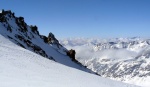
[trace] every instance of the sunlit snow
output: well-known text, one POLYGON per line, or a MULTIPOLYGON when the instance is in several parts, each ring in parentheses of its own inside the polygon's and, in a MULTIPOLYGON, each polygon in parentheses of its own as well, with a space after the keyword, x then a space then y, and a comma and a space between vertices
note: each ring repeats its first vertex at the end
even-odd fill
POLYGON ((68 67, 45 58, 38 55, 34 53, 20 47, 12 43, 2 36, 0 34, 0 87, 137 87, 132 85, 122 83, 120 82, 114 81, 99 77, 99 76, 91 74, 75 69, 68 67))

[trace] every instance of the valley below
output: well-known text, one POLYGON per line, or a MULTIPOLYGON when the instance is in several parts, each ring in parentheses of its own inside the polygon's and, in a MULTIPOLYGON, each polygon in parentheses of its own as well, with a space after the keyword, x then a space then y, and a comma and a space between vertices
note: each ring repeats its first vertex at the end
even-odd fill
POLYGON ((102 77, 103 77, 132 84, 141 86, 148 87, 150 86, 149 82, 150 80, 150 39, 147 39, 136 37, 132 38, 119 38, 105 39, 101 39, 95 38, 97 39, 91 38, 78 38, 64 39, 60 39, 60 43, 68 49, 72 49, 71 48, 76 50, 76 60, 77 60, 90 69, 95 72, 102 77))

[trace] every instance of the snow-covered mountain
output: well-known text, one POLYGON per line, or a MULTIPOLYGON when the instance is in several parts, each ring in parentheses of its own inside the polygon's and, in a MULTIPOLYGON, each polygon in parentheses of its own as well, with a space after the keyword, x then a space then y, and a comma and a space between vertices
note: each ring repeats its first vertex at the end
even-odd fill
POLYGON ((5 37, 1 35, 0 36, 0 87, 138 87, 136 86, 135 86, 127 84, 121 82, 115 81, 100 77, 96 75, 81 71, 82 70, 75 69, 58 63, 43 57, 30 51, 23 48, 13 43, 8 39, 5 37))
POLYGON ((135 38, 124 38, 104 39, 90 39, 80 38, 64 39, 60 40, 60 43, 67 48, 72 48, 76 50, 77 56, 76 54, 76 59, 93 71, 98 73, 100 76, 108 78, 133 84, 146 87, 150 87, 150 82, 149 84, 150 78, 150 39, 145 39, 137 37, 133 37, 135 38))
POLYGON ((121 82, 115 81, 100 77, 99 76, 94 74, 88 69, 80 64, 79 62, 74 60, 71 54, 67 53, 73 51, 73 50, 70 51, 63 47, 51 32, 47 37, 39 34, 38 29, 36 26, 30 26, 25 23, 23 17, 15 17, 14 13, 10 11, 6 11, 2 10, 1 12, 0 10, 0 87, 138 87, 133 85, 127 84, 121 82), (91 73, 87 73, 87 72, 91 72, 91 73))
POLYGON ((44 57, 62 64, 78 69, 88 72, 92 73, 92 71, 88 69, 84 66, 78 62, 76 61, 71 61, 73 60, 72 57, 67 55, 67 51, 68 52, 70 51, 68 50, 62 46, 63 45, 59 44, 59 41, 55 38, 54 34, 50 33, 49 34, 48 36, 40 35, 39 30, 38 32, 38 27, 34 25, 27 25, 23 17, 16 17, 14 13, 9 10, 7 11, 2 10, 0 14, 0 34, 4 36, 4 37, 9 39, 9 40, 22 47, 38 54, 44 57))

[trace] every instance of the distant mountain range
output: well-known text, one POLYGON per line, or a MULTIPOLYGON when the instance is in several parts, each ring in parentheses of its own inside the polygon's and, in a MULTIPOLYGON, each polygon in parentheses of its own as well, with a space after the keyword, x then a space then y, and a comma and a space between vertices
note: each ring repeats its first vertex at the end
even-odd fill
POLYGON ((150 86, 149 80, 150 78, 150 39, 146 39, 138 37, 133 37, 135 38, 124 38, 104 39, 98 39, 90 38, 92 39, 83 38, 61 39, 60 42, 62 45, 69 49, 70 48, 72 48, 76 50, 77 56, 76 54, 76 59, 93 71, 99 74, 100 76, 117 80, 125 82, 142 86, 146 86, 147 84, 150 86))

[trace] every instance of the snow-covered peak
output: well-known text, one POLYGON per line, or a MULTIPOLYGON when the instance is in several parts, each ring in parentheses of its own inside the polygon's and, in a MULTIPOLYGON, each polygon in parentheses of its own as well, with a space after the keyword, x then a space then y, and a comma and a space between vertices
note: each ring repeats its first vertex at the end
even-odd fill
POLYGON ((82 70, 87 72, 91 72, 92 71, 88 69, 81 64, 73 61, 72 60, 68 55, 67 57, 67 52, 70 50, 68 50, 60 44, 58 40, 55 38, 54 34, 50 33, 48 37, 40 34, 40 33, 37 26, 29 25, 25 22, 24 17, 16 17, 15 14, 10 11, 11 10, 5 11, 3 10, 1 14, 0 12, 0 34, 4 36, 4 37, 9 39, 9 40, 22 47, 38 54, 44 57, 54 61, 68 66, 71 67, 82 70))

